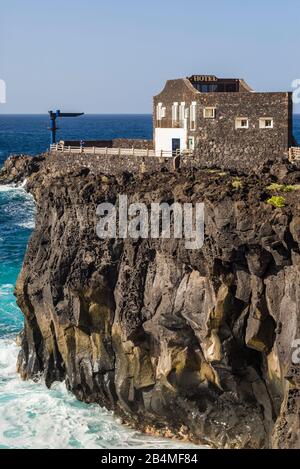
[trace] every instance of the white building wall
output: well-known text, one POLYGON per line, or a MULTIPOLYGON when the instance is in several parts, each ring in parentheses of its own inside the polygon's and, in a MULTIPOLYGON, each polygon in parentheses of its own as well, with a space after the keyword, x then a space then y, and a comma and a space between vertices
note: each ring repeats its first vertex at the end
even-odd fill
POLYGON ((155 150, 157 154, 162 151, 166 151, 171 152, 172 150, 172 139, 180 139, 180 150, 187 150, 187 130, 184 128, 155 128, 155 150))

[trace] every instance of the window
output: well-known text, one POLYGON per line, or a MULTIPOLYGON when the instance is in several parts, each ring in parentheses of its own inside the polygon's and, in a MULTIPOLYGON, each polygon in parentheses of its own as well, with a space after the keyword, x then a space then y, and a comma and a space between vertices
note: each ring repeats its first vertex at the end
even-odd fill
POLYGON ((177 124, 178 124, 178 103, 176 102, 174 102, 172 108, 172 124, 173 126, 177 124))
POLYGON ((274 121, 273 123, 273 118, 260 118, 259 121, 259 128, 262 129, 272 129, 273 127, 274 121))
POLYGON ((158 103, 156 110, 156 115, 157 121, 161 120, 161 115, 162 103, 158 103))
POLYGON ((189 137, 188 140, 188 149, 192 151, 194 151, 195 147, 195 138, 193 137, 189 137))
POLYGON ((190 130, 196 130, 196 102, 192 102, 191 106, 190 107, 190 130))
POLYGON ((249 122, 248 118, 236 118, 235 124, 235 128, 238 129, 248 129, 249 127, 249 122))
POLYGON ((225 91, 228 92, 236 92, 238 91, 237 86, 236 84, 227 84, 225 87, 225 91))
POLYGON ((182 123, 184 121, 185 117, 185 102, 181 102, 179 109, 179 121, 182 123))
POLYGON ((156 110, 156 117, 158 122, 159 122, 163 119, 162 118, 166 116, 166 108, 162 106, 162 103, 158 103, 156 110))
POLYGON ((209 85, 209 91, 212 92, 217 92, 218 88, 218 85, 216 84, 213 84, 209 85))
POLYGON ((203 114, 204 118, 207 118, 214 119, 216 114, 216 108, 212 107, 205 107, 203 110, 203 114))

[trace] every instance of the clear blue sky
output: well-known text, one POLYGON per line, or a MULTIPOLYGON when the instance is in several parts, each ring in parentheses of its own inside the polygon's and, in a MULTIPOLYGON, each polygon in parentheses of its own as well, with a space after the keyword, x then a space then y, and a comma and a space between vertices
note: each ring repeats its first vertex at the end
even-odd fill
POLYGON ((43 113, 52 108, 60 108, 66 111, 78 110, 90 113, 151 113, 152 96, 161 90, 166 79, 186 76, 194 73, 245 78, 254 89, 264 91, 290 90, 292 80, 300 77, 299 51, 300 47, 300 0, 252 0, 248 2, 237 0, 139 0, 1 0, 0 27, 0 77, 7 82, 7 105, 0 104, 0 113, 43 113))

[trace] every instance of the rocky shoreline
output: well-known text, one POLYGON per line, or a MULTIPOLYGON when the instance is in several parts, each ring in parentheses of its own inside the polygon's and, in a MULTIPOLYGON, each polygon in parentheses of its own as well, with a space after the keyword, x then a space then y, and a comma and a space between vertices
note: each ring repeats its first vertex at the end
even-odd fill
POLYGON ((56 380, 64 380, 69 390, 84 402, 96 402, 113 410, 128 424, 142 430, 169 436, 174 435, 218 448, 300 448, 300 366, 292 361, 295 341, 300 338, 300 232, 299 195, 300 173, 285 165, 278 165, 264 169, 260 175, 239 175, 224 171, 189 168, 149 173, 94 174, 89 168, 58 170, 45 155, 35 159, 24 157, 8 159, 0 174, 0 183, 20 182, 27 178, 27 188, 34 196, 37 208, 36 227, 30 240, 16 288, 16 298, 26 320, 17 368, 23 379, 34 379, 42 373, 48 387, 56 380), (96 234, 96 206, 103 201, 115 203, 118 194, 126 194, 131 201, 205 202, 206 219, 205 243, 201 250, 187 251, 182 240, 124 239, 101 241, 96 234), (268 202, 273 195, 285 200, 281 207, 268 202))

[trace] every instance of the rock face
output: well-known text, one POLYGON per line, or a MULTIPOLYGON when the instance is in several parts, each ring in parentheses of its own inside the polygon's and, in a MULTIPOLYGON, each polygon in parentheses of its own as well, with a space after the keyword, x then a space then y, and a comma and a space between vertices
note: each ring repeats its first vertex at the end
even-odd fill
MULTIPOLYGON (((28 187, 35 197, 37 208, 36 228, 31 238, 16 289, 17 300, 26 320, 17 368, 24 379, 35 378, 42 373, 48 386, 56 380, 65 380, 67 387, 81 400, 98 403, 112 409, 128 423, 142 430, 169 435, 173 434, 220 448, 295 448, 300 446, 299 408, 300 404, 300 376, 296 341, 300 338, 300 240, 299 191, 285 193, 286 206, 278 209, 266 203, 269 196, 267 187, 276 177, 266 173, 262 180, 254 176, 244 177, 235 186, 231 175, 217 172, 183 170, 150 174, 94 175, 88 170, 64 174, 41 169, 28 179, 28 187), (205 202, 205 241, 202 250, 186 250, 183 240, 139 239, 122 239, 100 240, 96 234, 96 206, 103 201, 115 203, 119 194, 127 194, 130 202, 205 202)), ((297 181, 297 173, 287 177, 297 181)))
POLYGON ((26 178, 39 170, 40 164, 45 160, 44 156, 41 156, 33 158, 27 155, 16 155, 8 158, 5 162, 3 167, 0 172, 0 184, 18 183, 24 181, 26 178))

